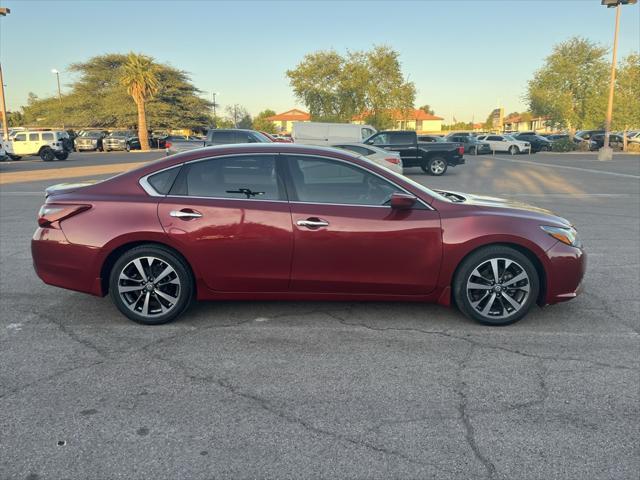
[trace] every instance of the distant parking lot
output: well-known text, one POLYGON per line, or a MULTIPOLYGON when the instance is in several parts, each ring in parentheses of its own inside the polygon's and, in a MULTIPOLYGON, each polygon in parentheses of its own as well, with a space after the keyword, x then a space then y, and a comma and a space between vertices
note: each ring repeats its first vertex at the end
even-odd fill
POLYGON ((0 465, 5 478, 129 478, 139 474, 152 478, 519 478, 582 478, 589 479, 636 478, 640 467, 639 435, 640 259, 640 156, 617 154, 612 162, 598 162, 595 154, 466 155, 467 163, 437 178, 416 169, 406 170, 411 178, 435 188, 513 198, 556 211, 574 222, 588 250, 589 262, 584 294, 572 302, 535 310, 520 323, 504 328, 487 328, 466 319, 455 310, 432 305, 381 303, 255 302, 199 303, 176 323, 150 328, 127 321, 109 301, 44 285, 33 272, 29 245, 44 187, 53 183, 112 175, 117 169, 160 157, 164 152, 128 153, 73 153, 67 161, 44 163, 38 159, 0 163, 0 312, 0 465))

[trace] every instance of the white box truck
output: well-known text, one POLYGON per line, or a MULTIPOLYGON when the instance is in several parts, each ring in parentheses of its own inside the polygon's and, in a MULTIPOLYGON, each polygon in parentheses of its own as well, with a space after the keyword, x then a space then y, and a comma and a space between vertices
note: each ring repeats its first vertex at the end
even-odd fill
POLYGON ((368 125, 361 125, 345 123, 298 122, 293 122, 292 137, 295 143, 310 145, 329 146, 337 144, 355 142, 360 143, 364 140, 377 132, 374 128, 368 125))

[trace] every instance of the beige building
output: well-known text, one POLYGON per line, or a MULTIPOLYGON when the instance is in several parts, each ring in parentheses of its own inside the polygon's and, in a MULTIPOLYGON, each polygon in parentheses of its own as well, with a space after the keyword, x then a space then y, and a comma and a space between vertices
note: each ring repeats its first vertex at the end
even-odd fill
POLYGON ((293 109, 267 118, 270 121, 274 123, 276 130, 280 133, 291 133, 293 124, 293 122, 310 122, 310 114, 301 110, 293 109))
POLYGON ((533 131, 541 133, 548 133, 553 131, 553 129, 547 125, 548 117, 532 117, 529 115, 513 115, 515 116, 510 116, 504 119, 503 126, 503 131, 508 132, 512 132, 533 131))
MULTIPOLYGON (((407 111, 395 110, 391 112, 394 123, 392 130, 414 130, 420 133, 432 133, 441 132, 443 118, 429 114, 424 111, 419 109, 407 111)), ((364 114, 353 118, 353 123, 360 124, 365 124, 367 115, 364 114)))

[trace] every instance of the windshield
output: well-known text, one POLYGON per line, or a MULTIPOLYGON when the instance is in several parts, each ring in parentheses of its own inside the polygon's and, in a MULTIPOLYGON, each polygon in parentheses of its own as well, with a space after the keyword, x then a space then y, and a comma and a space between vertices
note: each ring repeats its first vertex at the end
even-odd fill
POLYGON ((87 137, 96 138, 101 136, 102 135, 101 132, 96 131, 93 131, 89 132, 84 132, 79 136, 82 137, 87 137))
POLYGON ((512 141, 516 141, 516 139, 511 135, 503 135, 505 139, 512 141))
POLYGON ((130 132, 124 131, 118 131, 111 133, 110 136, 115 137, 126 137, 130 135, 130 132))

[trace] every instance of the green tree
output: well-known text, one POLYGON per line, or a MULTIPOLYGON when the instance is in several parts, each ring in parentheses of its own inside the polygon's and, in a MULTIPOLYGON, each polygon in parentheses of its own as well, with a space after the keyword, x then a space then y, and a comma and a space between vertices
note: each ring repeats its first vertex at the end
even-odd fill
POLYGON ((122 66, 120 80, 136 103, 138 120, 138 133, 142 150, 150 150, 149 144, 145 108, 145 103, 157 93, 159 88, 158 67, 150 57, 130 52, 127 58, 127 62, 122 66))
POLYGON ((247 127, 239 127, 240 124, 244 119, 245 123, 248 116, 250 123, 250 116, 245 108, 238 104, 226 106, 226 112, 229 119, 232 123, 234 128, 251 128, 251 126, 247 127))
POLYGON ((419 109, 430 115, 435 115, 435 113, 431 106, 428 104, 427 104, 420 106, 419 109))
POLYGON ((276 112, 270 109, 265 109, 258 114, 253 120, 253 128, 256 130, 263 131, 269 133, 276 133, 276 128, 273 122, 266 118, 276 115, 276 112))
POLYGON ((305 104, 313 119, 319 121, 350 122, 355 115, 363 116, 367 122, 378 128, 388 126, 392 121, 390 112, 394 110, 408 111, 413 108, 415 96, 415 85, 405 80, 401 71, 398 52, 386 46, 376 46, 372 50, 352 52, 343 57, 335 51, 321 51, 306 55, 301 63, 286 73, 296 96, 305 104))
POLYGON ((253 127, 253 123, 252 118, 249 114, 245 114, 240 120, 237 124, 238 128, 245 129, 252 129, 253 127))
MULTIPOLYGON (((127 56, 120 54, 107 54, 94 57, 85 62, 72 64, 68 69, 78 74, 78 80, 72 84, 71 89, 63 98, 65 124, 77 127, 118 128, 131 128, 137 126, 137 110, 126 89, 119 81, 123 66, 127 60, 127 56)), ((158 90, 154 97, 145 104, 146 116, 148 126, 153 129, 191 128, 196 129, 210 124, 210 102, 200 97, 200 92, 192 83, 187 73, 166 65, 158 64, 156 74, 158 78, 158 90)), ((27 103, 23 108, 26 125, 41 126, 59 125, 61 120, 57 96, 41 99, 31 93, 27 103)))
POLYGON ((605 56, 607 49, 586 39, 575 37, 555 46, 552 53, 547 57, 544 65, 537 71, 529 82, 526 96, 531 112, 536 115, 549 117, 551 125, 557 128, 566 128, 571 130, 601 127, 605 116, 608 73, 608 66, 605 56))
POLYGON ((615 130, 633 129, 640 128, 640 54, 634 53, 626 57, 621 63, 617 71, 612 122, 612 128, 615 130))

